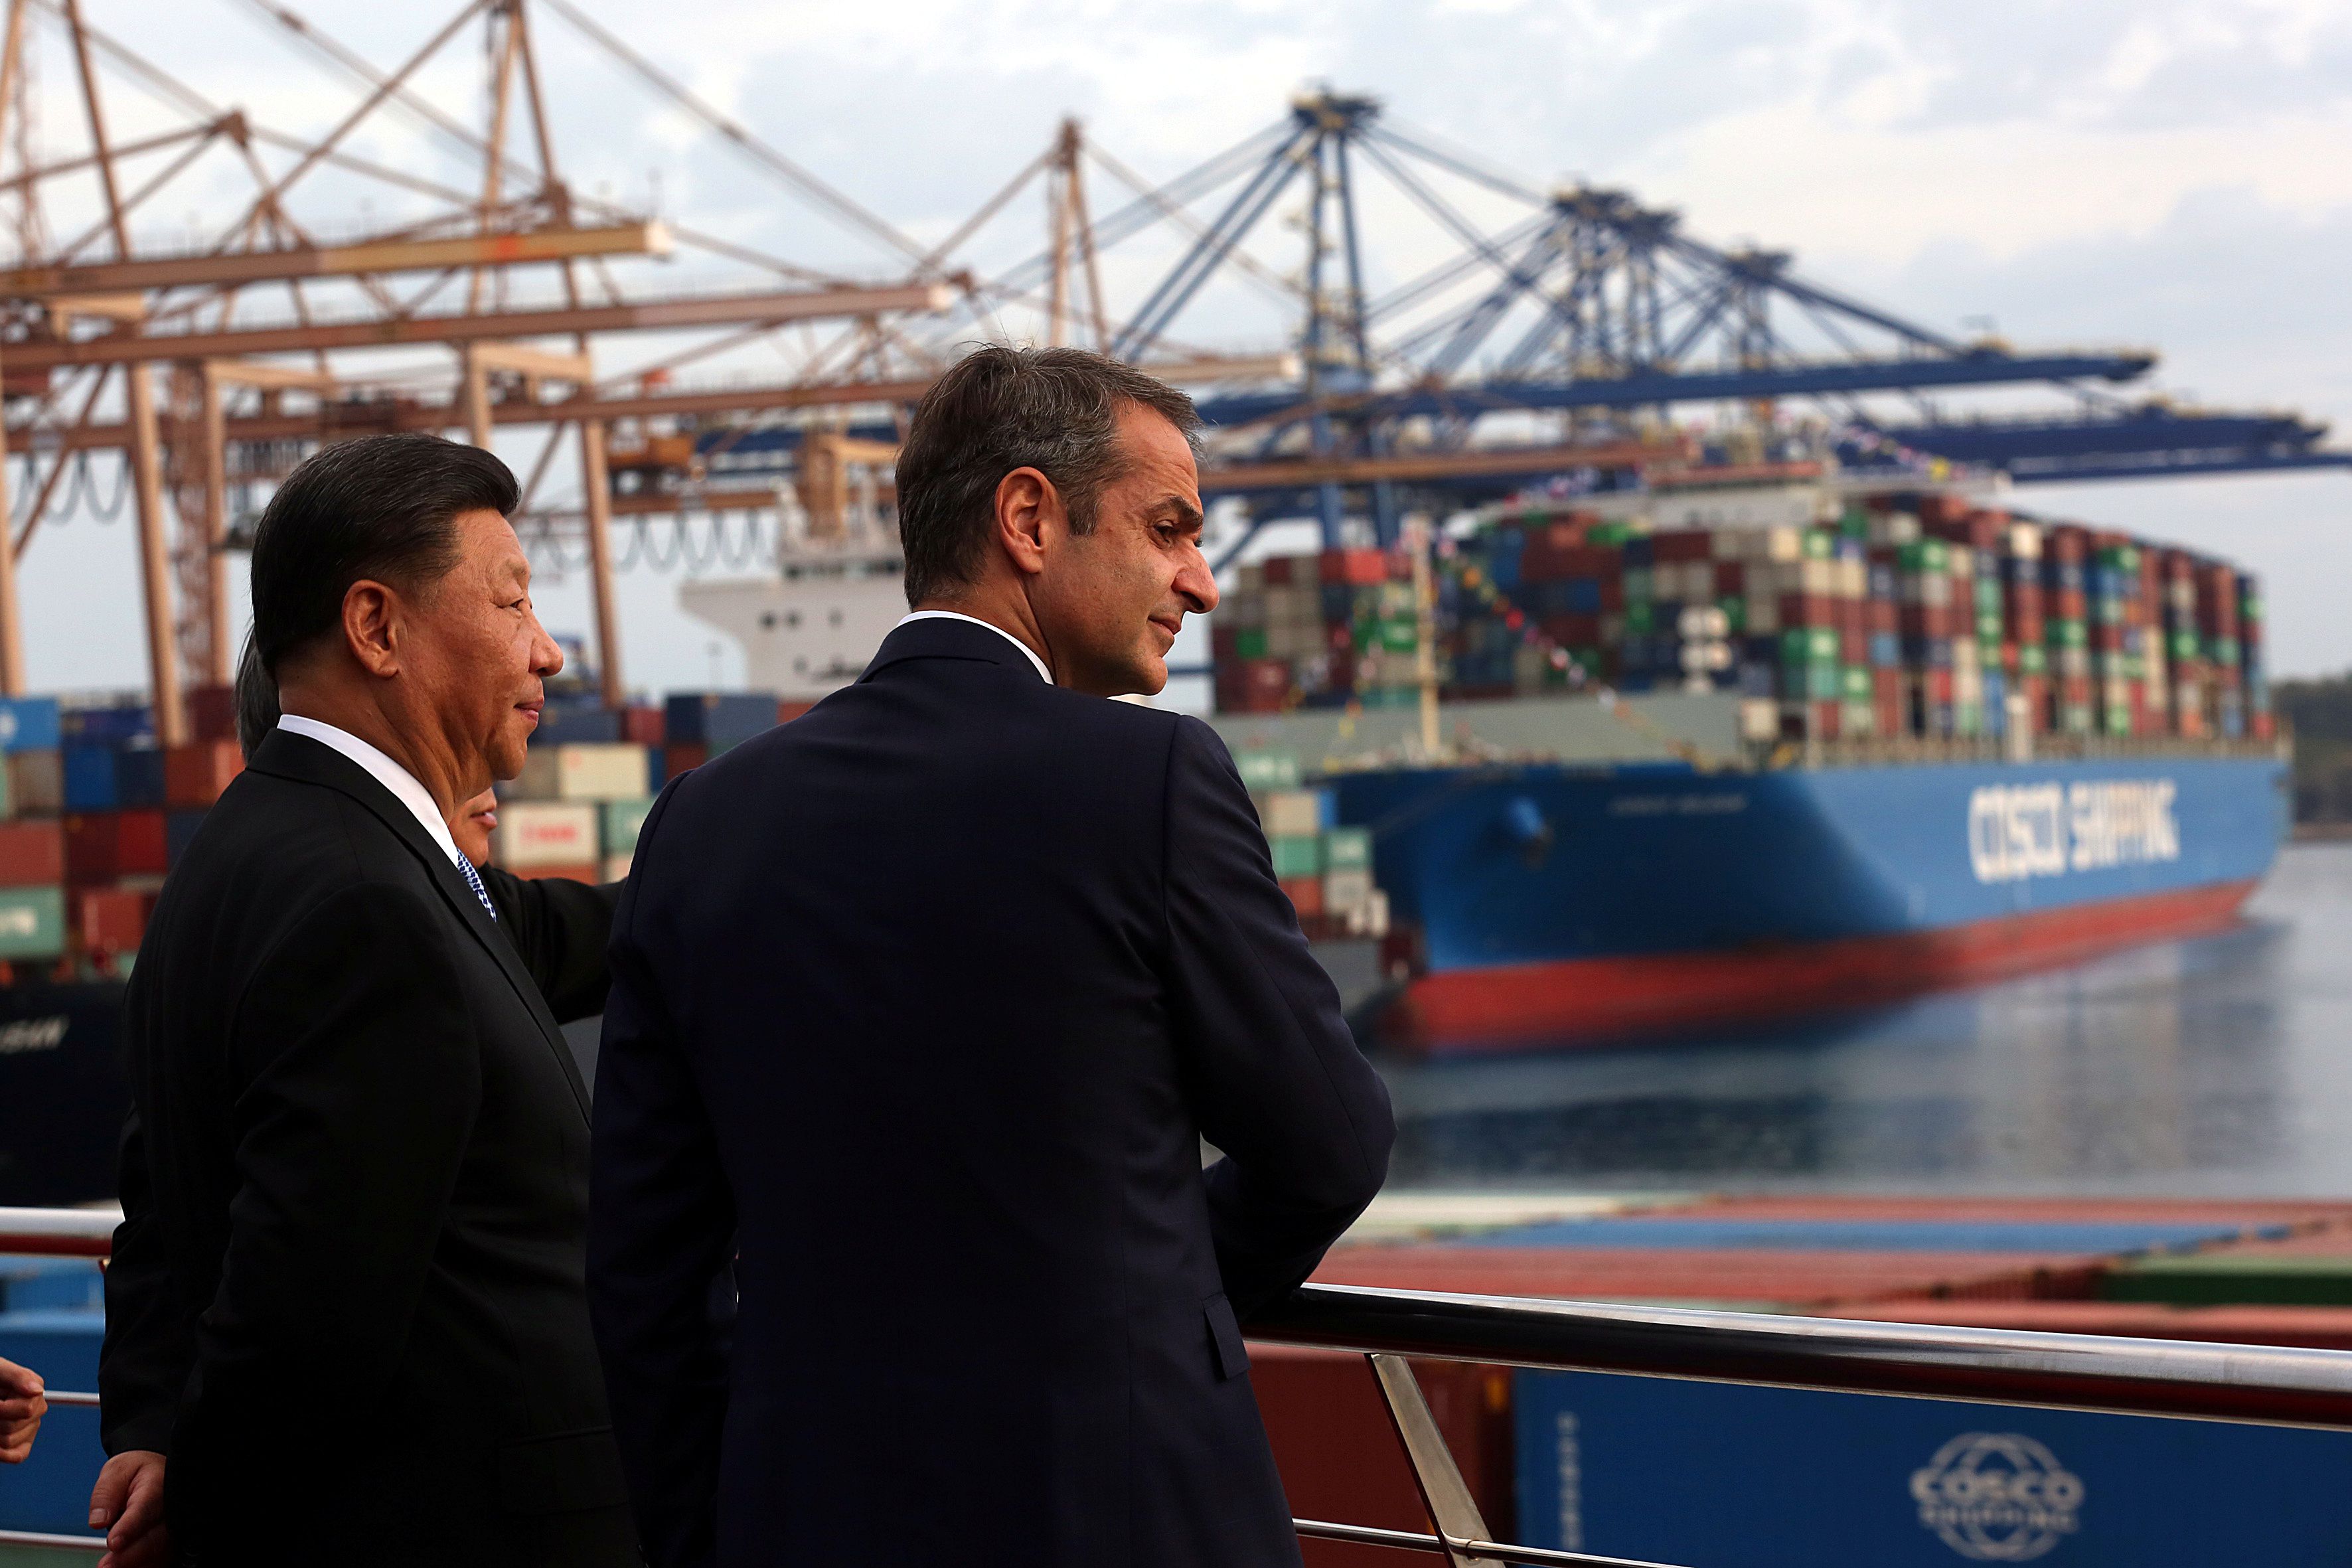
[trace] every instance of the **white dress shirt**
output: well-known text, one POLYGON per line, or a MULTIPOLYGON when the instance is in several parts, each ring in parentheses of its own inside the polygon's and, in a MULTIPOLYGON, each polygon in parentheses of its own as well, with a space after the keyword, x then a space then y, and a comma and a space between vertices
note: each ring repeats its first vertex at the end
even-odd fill
POLYGON ((1041 679, 1052 685, 1052 678, 1045 664, 1031 647, 1000 626, 961 613, 939 610, 913 611, 896 624, 901 626, 926 619, 950 619, 985 627, 1006 640, 1018 649, 1034 668, 1041 679))
POLYGON ((460 853, 430 794, 406 769, 373 745, 335 726, 299 715, 283 714, 278 727, 324 743, 362 767, 407 808, 454 865, 462 865, 460 853))

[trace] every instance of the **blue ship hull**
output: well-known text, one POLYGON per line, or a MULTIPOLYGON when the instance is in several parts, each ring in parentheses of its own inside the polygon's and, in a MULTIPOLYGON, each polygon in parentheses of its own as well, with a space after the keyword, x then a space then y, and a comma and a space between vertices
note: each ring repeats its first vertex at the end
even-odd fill
POLYGON ((1420 970, 1381 1032, 1433 1049, 1563 1040, 1856 1001, 1972 980, 2226 922, 2273 863, 2289 822, 2284 763, 2271 757, 2189 756, 2095 761, 1702 772, 1679 764, 1404 770, 1335 774, 1340 820, 1374 828, 1377 875, 1399 920, 1420 933, 1420 970))

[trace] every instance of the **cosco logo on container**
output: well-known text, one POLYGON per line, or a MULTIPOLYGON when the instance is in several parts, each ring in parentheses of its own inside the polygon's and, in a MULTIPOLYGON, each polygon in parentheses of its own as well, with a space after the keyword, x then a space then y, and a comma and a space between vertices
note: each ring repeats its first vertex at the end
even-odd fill
POLYGON ((1989 883, 2179 859, 2180 851, 2174 781, 2159 780, 1980 786, 1969 797, 1969 832, 1971 864, 1978 881, 1989 883))
POLYGON ((2085 1489, 2081 1479, 2064 1468, 2047 1447, 2021 1435, 1971 1433, 1953 1438, 1910 1478, 1910 1491, 1919 1509, 1919 1521, 1963 1558, 1980 1562, 2021 1563, 2040 1557, 2077 1529, 2085 1489))

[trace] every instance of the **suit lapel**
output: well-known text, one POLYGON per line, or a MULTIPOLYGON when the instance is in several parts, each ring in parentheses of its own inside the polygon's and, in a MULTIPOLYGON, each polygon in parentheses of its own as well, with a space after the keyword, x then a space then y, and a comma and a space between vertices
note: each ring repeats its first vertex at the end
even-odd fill
POLYGON ((584 1119, 589 1114, 589 1097, 571 1049, 513 942, 415 816, 368 772, 334 749, 309 737, 278 729, 268 736, 249 764, 255 771, 336 790, 370 810, 420 861, 427 877, 453 914, 493 959, 532 1016, 558 1062, 584 1119))

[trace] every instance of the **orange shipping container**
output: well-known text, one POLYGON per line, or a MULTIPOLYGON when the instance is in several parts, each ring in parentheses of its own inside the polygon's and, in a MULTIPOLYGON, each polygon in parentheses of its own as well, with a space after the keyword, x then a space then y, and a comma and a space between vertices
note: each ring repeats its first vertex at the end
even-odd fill
POLYGON ((242 751, 234 740, 209 739, 167 749, 164 759, 166 803, 179 808, 206 807, 215 803, 227 785, 244 768, 242 751))
POLYGON ((1324 894, 1322 879, 1318 877, 1284 879, 1279 885, 1288 894, 1302 919, 1318 917, 1324 913, 1324 894))

